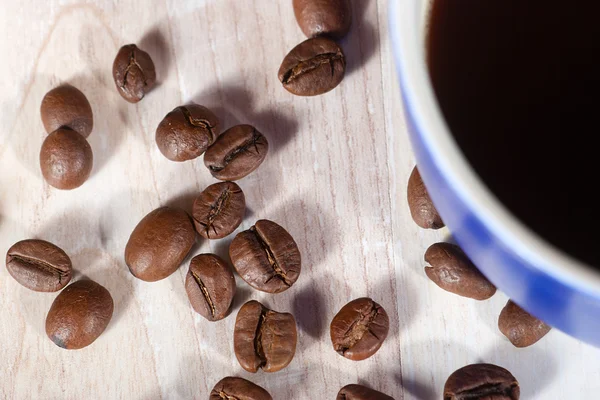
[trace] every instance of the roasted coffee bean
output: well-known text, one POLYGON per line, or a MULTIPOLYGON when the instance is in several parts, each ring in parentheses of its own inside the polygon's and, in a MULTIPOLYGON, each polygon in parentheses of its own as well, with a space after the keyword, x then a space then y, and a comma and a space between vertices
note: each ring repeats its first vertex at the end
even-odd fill
POLYGON ((409 177, 407 193, 408 203, 412 217, 416 224, 421 227, 427 229, 439 229, 445 226, 428 193, 417 167, 415 167, 409 177))
POLYGON ((386 338, 389 330, 389 319, 387 314, 381 306, 369 298, 358 298, 345 305, 336 315, 333 319, 330 326, 330 334, 334 349, 341 355, 351 360, 358 361, 363 360, 371 356, 377 352, 386 338))
POLYGON ((392 397, 380 392, 361 385, 351 384, 344 387, 339 391, 337 396, 337 400, 394 400, 392 397))
POLYGON ((170 160, 180 162, 194 159, 204 153, 220 134, 220 125, 216 116, 208 108, 195 104, 190 104, 177 107, 167 114, 157 127, 155 137, 156 142, 161 153, 170 160))
POLYGON ((67 349, 78 349, 88 346, 100 336, 107 326, 112 316, 114 307, 113 300, 108 290, 94 281, 88 280, 80 280, 68 286, 55 299, 47 315, 45 328, 48 336, 57 346, 67 349))
POLYGON ((232 182, 223 182, 210 185, 196 198, 193 207, 193 216, 195 228, 200 235, 208 239, 217 239, 225 237, 230 234, 239 226, 243 219, 245 214, 245 198, 244 194, 239 186, 232 182))
POLYGON ((449 292, 462 296, 472 298, 478 300, 484 300, 493 296, 496 292, 496 288, 476 267, 462 250, 460 247, 449 243, 436 243, 429 247, 425 254, 425 261, 431 265, 425 268, 426 275, 437 285, 441 288, 449 292))
POLYGON ((43 176, 47 183, 56 188, 64 190, 70 190, 80 186, 89 178, 93 165, 93 155, 91 147, 85 138, 75 131, 67 128, 60 128, 47 136, 42 145, 40 153, 40 165, 43 176))
POLYGON ((156 73, 154 64, 149 54, 140 49, 134 44, 130 44, 121 47, 114 61, 112 71, 114 80, 119 93, 124 99, 131 103, 136 103, 143 99, 146 94, 153 88, 156 82, 156 73))
POLYGON ((238 125, 229 129, 217 138, 213 145, 209 147, 204 156, 204 163, 214 177, 221 180, 237 180, 244 177, 259 167, 265 158, 268 150, 268 143, 266 138, 255 128, 250 125, 238 125))
POLYGON ((134 276, 145 281, 155 281, 163 279, 175 272, 191 249, 195 241, 195 230, 191 220, 187 213, 181 209, 168 207, 161 207, 151 212, 140 221, 131 234, 125 249, 125 262, 134 276))
POLYGON ((514 346, 520 348, 529 346, 537 342, 551 330, 551 327, 533 316, 519 306, 510 299, 501 312, 499 317, 498 324, 499 329, 510 341, 514 346))
POLYGON ((278 73, 278 77, 284 88, 295 95, 304 96, 313 96, 323 94, 335 88, 342 80, 345 74, 346 60, 342 49, 332 40, 322 37, 307 39, 290 51, 283 61, 278 73))
POLYGON ((191 260, 189 269, 186 277, 185 286, 188 297, 192 306, 195 311, 210 321, 215 321, 223 319, 226 316, 232 302, 236 289, 235 278, 230 268, 225 261, 216 255, 212 254, 202 254, 195 257, 191 260))
POLYGON ((32 290, 42 292, 53 292, 62 289, 70 280, 72 276, 72 264, 70 259, 66 253, 54 244, 41 240, 33 239, 20 241, 14 244, 8 251, 6 257, 6 266, 8 271, 13 278, 22 285, 32 290))
POLYGON ((272 400, 271 395, 263 388, 245 379, 236 377, 226 377, 217 383, 211 392, 209 400, 272 400))
POLYGON ((48 134, 60 128, 67 127, 77 132, 85 137, 89 136, 93 128, 93 115, 91 106, 85 95, 78 89, 70 85, 63 85, 49 91, 44 97, 41 104, 41 116, 44 127, 48 134))
POLYGON ((520 391, 519 384, 515 377, 507 370, 501 367, 491 364, 473 364, 464 367, 454 372, 447 380, 444 389, 444 400, 518 400, 520 396, 520 391))
POLYGON ((293 0, 294 13, 297 21, 301 29, 306 36, 311 37, 324 35, 336 39, 341 39, 349 32, 352 19, 352 8, 349 0, 293 0))
POLYGON ((244 304, 239 311, 236 319, 234 331, 234 348, 235 354, 240 364, 245 370, 255 373, 260 368, 266 372, 276 372, 286 367, 293 359, 295 352, 297 340, 297 333, 295 319, 291 314, 275 312, 265 307, 259 302, 253 300, 244 304))
POLYGON ((294 284, 298 278, 301 271, 301 256, 295 241, 284 228, 269 220, 259 220, 249 230, 241 232, 235 237, 230 246, 229 251, 230 257, 237 272, 249 285, 259 290, 270 293, 278 293, 286 290, 294 284))

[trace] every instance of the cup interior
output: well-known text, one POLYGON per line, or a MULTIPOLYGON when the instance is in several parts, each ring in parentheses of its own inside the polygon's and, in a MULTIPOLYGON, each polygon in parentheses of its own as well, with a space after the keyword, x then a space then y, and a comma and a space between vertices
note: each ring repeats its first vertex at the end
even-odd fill
POLYGON ((431 6, 434 0, 391 0, 390 9, 390 23, 393 49, 396 57, 396 64, 407 110, 414 120, 420 138, 447 182, 451 183, 454 191, 468 205, 470 210, 477 216, 504 245, 539 270, 569 285, 596 296, 600 296, 600 274, 592 267, 583 263, 556 247, 551 245, 516 218, 492 193, 473 170, 458 146, 445 122, 428 75, 425 48, 431 6))

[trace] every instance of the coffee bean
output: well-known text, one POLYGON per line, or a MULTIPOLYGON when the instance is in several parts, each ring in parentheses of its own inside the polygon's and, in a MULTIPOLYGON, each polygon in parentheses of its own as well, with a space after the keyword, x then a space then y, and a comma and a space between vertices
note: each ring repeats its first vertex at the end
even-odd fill
POLYGON ((143 99, 146 94, 153 88, 156 82, 156 73, 154 64, 149 54, 140 49, 134 44, 129 44, 120 48, 114 61, 112 71, 114 80, 119 93, 124 99, 131 103, 136 103, 143 99))
POLYGON ((47 183, 58 189, 67 190, 75 189, 83 184, 88 178, 91 172, 93 165, 93 155, 91 147, 85 138, 75 131, 67 128, 60 128, 47 136, 42 145, 40 153, 40 165, 43 176, 47 183))
POLYGON ((125 250, 125 261, 132 274, 143 281, 155 281, 163 279, 175 272, 191 249, 195 241, 195 231, 191 220, 187 213, 181 209, 168 207, 161 207, 147 214, 138 224, 133 231, 127 243, 125 250))
POLYGON ((352 19, 352 8, 349 0, 293 0, 294 13, 297 21, 301 29, 306 36, 311 37, 324 35, 336 39, 341 39, 349 32, 352 19))
POLYGON ((460 247, 449 243, 436 243, 429 247, 425 254, 425 261, 432 266, 424 268, 428 277, 437 285, 441 288, 449 292, 462 296, 472 298, 478 300, 484 300, 493 296, 496 292, 496 288, 476 267, 462 250, 460 247))
POLYGON ((295 241, 285 229, 274 222, 267 220, 259 220, 248 230, 239 233, 232 242, 229 249, 230 257, 237 272, 247 283, 258 290, 270 293, 278 293, 286 290, 294 284, 298 278, 301 271, 301 256, 295 241))
POLYGON ((8 271, 13 278, 22 285, 32 290, 42 292, 53 292, 61 289, 68 284, 72 276, 72 264, 70 259, 66 253, 54 244, 41 240, 33 239, 20 241, 14 244, 8 251, 6 257, 6 266, 8 271))
POLYGON ((334 349, 341 355, 351 360, 358 361, 368 358, 377 352, 386 338, 389 330, 389 319, 387 314, 381 306, 369 298, 358 298, 345 305, 336 315, 333 319, 330 326, 330 334, 334 349))
POLYGON ((491 364, 473 364, 464 367, 454 372, 447 380, 444 389, 444 400, 518 400, 520 396, 520 391, 519 384, 515 377, 507 370, 501 367, 491 364))
POLYGON ((551 329, 547 324, 531 315, 511 300, 509 300, 501 312, 499 318, 498 325, 499 329, 510 341, 514 346, 520 348, 529 346, 537 342, 548 333, 551 329))
POLYGON ((291 314, 275 312, 265 307, 259 302, 253 300, 244 304, 240 309, 236 319, 234 331, 234 351, 239 363, 245 370, 255 373, 260 368, 266 372, 276 372, 286 367, 293 359, 295 352, 297 340, 297 333, 295 319, 291 314))
POLYGON ((67 127, 77 132, 85 137, 89 136, 93 128, 93 115, 91 106, 85 95, 78 89, 70 85, 63 85, 49 91, 44 97, 41 104, 41 116, 44 127, 48 134, 60 128, 67 127))
POLYGON ((337 396, 337 400, 394 400, 393 398, 385 394, 366 387, 361 385, 351 384, 344 387, 339 391, 337 396))
POLYGON ((263 388, 245 379, 236 377, 226 377, 217 383, 211 392, 209 400, 272 400, 271 395, 263 388))
POLYGON ((281 64, 278 75, 280 81, 285 89, 293 94, 301 96, 313 96, 323 94, 335 88, 343 79, 346 66, 346 60, 342 49, 332 40, 322 37, 307 39, 290 51, 281 64))
POLYGON ((418 226, 427 229, 439 229, 445 226, 428 193, 417 167, 415 167, 409 177, 407 195, 409 208, 413 219, 418 226))
POLYGON ((237 180, 243 178, 259 167, 265 158, 268 150, 268 143, 266 138, 255 128, 250 125, 238 125, 229 129, 217 138, 213 145, 209 147, 204 156, 204 163, 214 177, 221 180, 237 180))
POLYGON ((88 280, 80 280, 68 286, 55 299, 47 315, 45 328, 48 336, 57 346, 67 349, 78 349, 88 346, 98 338, 108 325, 113 313, 114 303, 108 290, 94 281, 88 280))
POLYGON ((245 198, 244 194, 239 186, 232 182, 223 182, 210 185, 196 198, 193 207, 193 216, 195 228, 200 235, 207 239, 217 239, 225 237, 230 234, 239 226, 243 219, 245 214, 245 198))
POLYGON ((236 289, 235 278, 230 268, 225 261, 216 255, 212 254, 202 254, 195 257, 191 260, 189 269, 186 277, 185 286, 188 297, 192 306, 195 311, 210 321, 215 321, 223 319, 226 316, 232 302, 236 289))
POLYGON ((156 130, 155 139, 161 153, 170 160, 180 162, 194 159, 204 153, 220 134, 220 125, 216 116, 208 108, 195 104, 188 104, 188 105, 176 107, 173 111, 169 112, 160 123, 156 130))

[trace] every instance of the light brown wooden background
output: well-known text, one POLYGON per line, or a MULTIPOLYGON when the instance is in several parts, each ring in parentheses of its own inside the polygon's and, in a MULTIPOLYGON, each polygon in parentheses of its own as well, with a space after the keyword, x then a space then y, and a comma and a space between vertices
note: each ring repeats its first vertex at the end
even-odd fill
MULTIPOLYGON (((45 316, 56 294, 34 293, 20 286, 0 268, 0 399, 207 399, 207 393, 222 376, 241 375, 267 388, 275 399, 334 399, 340 387, 357 381, 401 399, 440 399, 445 378, 456 368, 477 361, 495 362, 510 369, 522 383, 523 399, 584 399, 600 390, 600 352, 554 330, 533 348, 516 350, 497 332, 496 317, 507 299, 500 293, 483 304, 443 292, 424 277, 422 256, 427 246, 448 233, 422 231, 411 222, 405 200, 405 185, 414 162, 406 132, 388 37, 387 2, 383 0, 354 0, 353 30, 343 44, 348 60, 348 75, 334 92, 315 98, 295 98, 280 87, 276 74, 283 56, 304 38, 294 21, 291 0, 46 1, 28 0, 0 4, 0 249, 3 253, 16 241, 31 237, 47 239, 59 245, 71 256, 79 278, 85 275, 108 287, 115 300, 115 314, 106 332, 91 347, 78 351, 65 351, 53 345, 44 333, 45 316), (132 278, 123 261, 124 246, 134 226, 147 213, 160 205, 175 204, 189 210, 196 194, 214 181, 200 159, 178 165, 161 156, 154 142, 154 130, 167 111, 190 100, 213 108, 226 128, 238 123, 252 123, 268 137, 272 148, 261 169, 239 182, 245 193, 249 210, 241 229, 246 229, 261 217, 279 222, 296 238, 303 255, 303 271, 297 284, 281 295, 266 295, 240 283, 232 315, 220 323, 209 323, 191 311, 183 286, 187 265, 162 282, 146 283, 132 278), (42 180, 38 164, 39 150, 45 135, 38 110, 42 98, 48 90, 64 81, 75 85, 87 95, 94 111, 95 127, 89 139, 96 158, 92 175, 82 188, 69 192, 54 190, 42 180), (299 327, 298 351, 290 367, 274 374, 243 372, 231 349, 234 320, 241 303, 256 298, 276 310, 293 312, 299 327), (330 345, 328 328, 331 318, 344 303, 359 296, 371 296, 388 310, 392 324, 389 337, 377 355, 363 362, 351 362, 337 355, 330 345), (111 64, 119 46, 136 41, 156 62, 160 85, 138 105, 129 105, 117 94, 111 76, 111 64)), ((232 237, 215 242, 201 241, 192 251, 225 254, 232 237)))

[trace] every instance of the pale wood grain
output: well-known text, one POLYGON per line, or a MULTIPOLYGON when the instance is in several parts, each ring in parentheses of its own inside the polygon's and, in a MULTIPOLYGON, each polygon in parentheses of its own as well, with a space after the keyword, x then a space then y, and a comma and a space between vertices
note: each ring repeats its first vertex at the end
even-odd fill
MULTIPOLYGON (((316 98, 295 98, 280 87, 276 72, 286 52, 305 38, 295 23, 290 0, 100 1, 86 3, 27 0, 2 4, 0 12, 0 53, 6 55, 0 67, 0 249, 5 252, 16 240, 32 237, 48 239, 62 247, 72 258, 79 278, 85 275, 108 287, 115 300, 115 315, 106 332, 91 346, 79 351, 63 351, 45 337, 44 318, 56 294, 34 293, 18 285, 2 267, 0 271, 0 398, 91 399, 203 399, 218 380, 227 375, 241 375, 267 388, 276 399, 334 399, 339 387, 359 381, 400 399, 440 399, 445 378, 456 368, 475 361, 495 362, 510 369, 522 383, 524 399, 584 398, 600 390, 600 351, 554 331, 532 348, 516 350, 496 330, 496 318, 506 299, 501 293, 485 303, 450 295, 428 282, 422 271, 425 248, 448 233, 419 230, 410 219, 405 200, 405 185, 414 162, 406 131, 387 32, 387 1, 355 0, 352 33, 342 42, 349 61, 349 74, 335 91, 316 98), (161 155, 154 142, 154 130, 164 115, 174 107, 191 100, 215 109, 225 128, 238 123, 252 123, 270 139, 271 151, 261 168, 240 182, 250 210, 240 230, 248 228, 258 218, 269 218, 285 226, 298 242, 303 255, 303 271, 294 288, 274 296, 252 290, 240 281, 232 315, 218 323, 209 323, 191 310, 183 286, 187 264, 162 282, 148 283, 133 279, 123 261, 123 248, 134 226, 147 213, 160 205, 173 204, 189 210, 195 194, 214 181, 200 159, 185 163, 172 163, 161 155), (63 82, 74 84, 88 96, 94 110, 95 128, 89 139, 95 155, 93 176, 82 188, 69 192, 54 190, 42 180, 37 160, 44 134, 38 107, 45 92, 63 82), (299 325, 299 347, 292 365, 277 374, 244 373, 233 355, 232 337, 235 314, 244 301, 256 298, 276 310, 293 312, 299 325), (369 295, 385 307, 391 318, 390 336, 376 356, 362 362, 347 361, 332 350, 328 329, 331 318, 349 299, 369 295), (151 54, 157 66, 160 85, 138 105, 128 104, 117 94, 109 71, 118 47, 134 41, 151 54)), ((231 237, 216 241, 200 241, 190 256, 206 251, 226 255, 231 237)))

